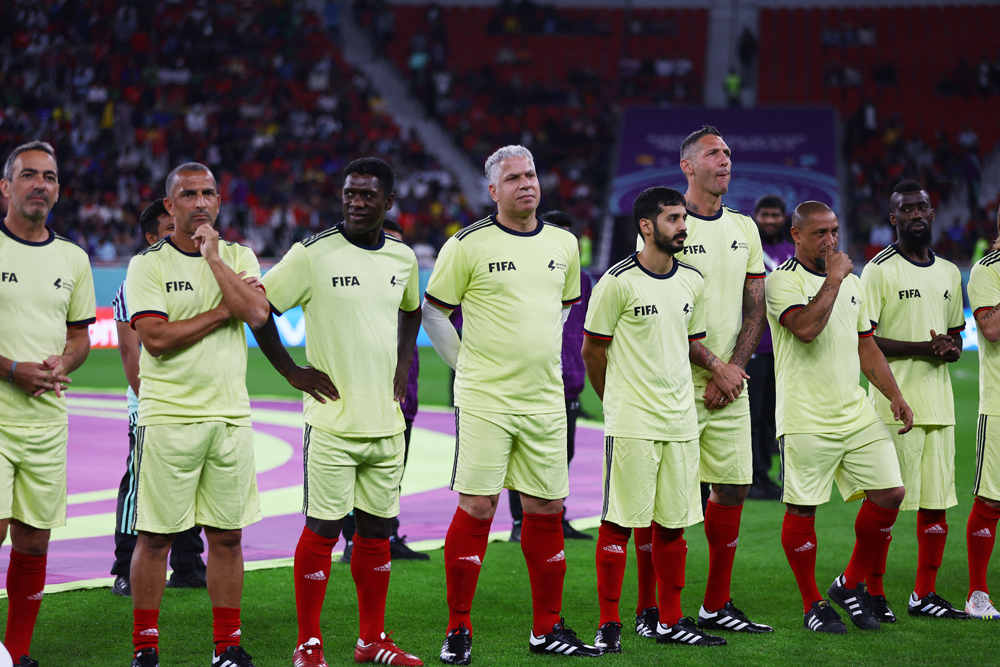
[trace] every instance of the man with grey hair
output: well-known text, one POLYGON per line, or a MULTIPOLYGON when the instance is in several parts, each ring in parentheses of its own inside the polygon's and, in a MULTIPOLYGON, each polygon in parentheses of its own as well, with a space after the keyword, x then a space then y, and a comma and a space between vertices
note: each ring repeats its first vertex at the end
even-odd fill
POLYGON ((260 276, 258 260, 247 246, 221 241, 214 225, 221 201, 213 173, 202 164, 187 162, 170 173, 164 206, 175 221, 175 231, 132 259, 126 280, 126 297, 131 313, 131 323, 141 340, 139 414, 135 430, 138 480, 134 527, 139 534, 130 572, 134 611, 134 667, 158 666, 158 613, 165 585, 167 556, 175 536, 197 524, 203 526, 208 544, 207 583, 213 610, 213 666, 252 667, 251 657, 240 646, 240 610, 243 580, 241 529, 262 519, 256 483, 249 401, 246 386, 246 345, 243 322, 257 329, 269 320, 269 304, 262 291, 253 285, 260 276))
POLYGON ((4 643, 19 667, 39 666, 28 654, 45 582, 47 553, 51 529, 66 524, 66 457, 68 437, 68 417, 63 392, 70 381, 69 374, 83 363, 91 349, 87 326, 95 321, 95 296, 91 270, 86 251, 46 227, 46 221, 59 196, 58 167, 51 144, 34 142, 17 147, 6 161, 0 192, 10 202, 6 217, 0 224, 0 441, 0 545, 5 540, 9 525, 12 547, 6 582, 9 603, 4 643))
POLYGON ((457 439, 450 487, 459 493, 458 507, 446 537, 445 556, 449 625, 440 656, 444 664, 471 664, 471 607, 501 489, 518 490, 524 510, 521 543, 529 573, 533 604, 533 628, 528 640, 531 652, 579 656, 601 656, 601 650, 581 642, 561 619, 562 589, 566 570, 562 524, 562 500, 569 492, 566 454, 567 418, 560 368, 562 327, 571 305, 580 298, 578 243, 572 233, 535 217, 541 193, 531 152, 521 146, 506 146, 490 156, 485 165, 491 198, 497 203, 497 212, 457 233, 443 246, 427 286, 422 321, 438 354, 456 371, 455 392, 457 439), (447 315, 461 304, 465 336, 460 340, 447 315))

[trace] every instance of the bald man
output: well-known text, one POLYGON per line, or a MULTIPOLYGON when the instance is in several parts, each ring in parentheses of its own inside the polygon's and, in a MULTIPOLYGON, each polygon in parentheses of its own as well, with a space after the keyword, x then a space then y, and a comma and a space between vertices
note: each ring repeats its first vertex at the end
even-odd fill
POLYGON ((820 202, 806 202, 794 210, 792 232, 796 253, 766 279, 767 316, 773 334, 777 383, 777 428, 782 457, 784 486, 782 500, 787 506, 782 532, 782 544, 802 595, 805 627, 811 631, 844 634, 847 630, 838 613, 818 591, 815 575, 817 540, 815 529, 816 507, 830 499, 834 478, 846 502, 864 497, 855 525, 856 541, 850 562, 829 588, 828 596, 848 613, 852 622, 861 629, 879 629, 864 581, 889 536, 905 494, 890 433, 858 383, 859 371, 889 400, 892 416, 903 423, 900 434, 910 431, 914 416, 901 394, 884 357, 875 342, 861 282, 852 272, 851 258, 838 250, 839 223, 833 211, 820 202))

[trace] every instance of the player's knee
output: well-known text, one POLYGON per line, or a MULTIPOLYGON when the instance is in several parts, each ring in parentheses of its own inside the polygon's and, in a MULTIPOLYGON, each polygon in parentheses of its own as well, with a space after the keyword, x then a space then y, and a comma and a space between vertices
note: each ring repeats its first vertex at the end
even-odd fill
POLYGON ((1000 511, 1000 501, 988 498, 981 496, 976 496, 978 500, 979 500, 989 507, 994 510, 1000 511))
POLYGON ((546 499, 528 495, 522 493, 520 496, 524 512, 534 514, 557 514, 563 511, 563 499, 546 499))
POLYGON ((343 520, 325 520, 307 517, 305 524, 308 529, 323 538, 328 539, 337 539, 341 532, 343 520))
POLYGON ((10 526, 12 547, 19 552, 28 555, 45 555, 48 550, 50 531, 46 529, 38 529, 18 521, 11 519, 10 526))
POLYGON ((499 496, 474 496, 462 494, 459 499, 459 506, 467 513, 475 519, 484 520, 491 520, 495 514, 499 496))
POLYGON ((205 530, 209 543, 210 548, 220 549, 228 551, 237 551, 241 548, 242 530, 223 530, 205 527, 205 530))
POLYGON ((137 540, 137 545, 141 545, 142 549, 150 553, 156 554, 159 553, 165 554, 170 548, 176 535, 168 534, 159 534, 140 531, 137 540))
POLYGON ((893 488, 878 490, 879 491, 868 492, 868 499, 877 505, 886 509, 897 510, 901 506, 905 496, 905 488, 901 486, 893 488))
POLYGON ((749 491, 750 485, 712 484, 712 501, 717 504, 725 506, 737 506, 743 504, 749 491))
POLYGON ((392 518, 379 517, 356 509, 355 516, 357 527, 357 534, 366 539, 388 539, 392 533, 392 518))

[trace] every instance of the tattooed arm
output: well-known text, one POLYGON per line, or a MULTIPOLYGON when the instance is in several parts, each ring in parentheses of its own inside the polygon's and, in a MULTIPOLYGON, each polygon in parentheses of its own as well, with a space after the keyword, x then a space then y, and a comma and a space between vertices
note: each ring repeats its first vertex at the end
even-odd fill
POLYGON ((898 432, 903 435, 912 428, 914 414, 902 396, 884 356, 876 343, 871 336, 859 337, 858 352, 862 371, 871 384, 890 400, 892 410, 895 420, 903 422, 903 427, 898 432))
POLYGON ((743 292, 743 322, 730 363, 745 368, 750 358, 756 349, 763 332, 763 322, 766 311, 765 292, 765 281, 761 278, 754 278, 746 277, 743 292))
POLYGON ((787 313, 780 323, 793 334, 797 339, 805 343, 811 343, 824 329, 829 320, 841 286, 841 281, 828 275, 815 297, 804 307, 787 313))
POLYGON ((991 308, 980 308, 975 311, 975 319, 979 330, 987 340, 994 343, 1000 340, 1000 304, 991 308))
POLYGON ((707 408, 716 409, 737 398, 740 394, 744 385, 744 380, 750 378, 739 365, 732 363, 723 363, 716 355, 706 348, 698 341, 690 341, 689 346, 689 361, 712 373, 712 380, 718 388, 720 396, 714 399, 714 403, 710 405, 708 396, 704 396, 707 408))

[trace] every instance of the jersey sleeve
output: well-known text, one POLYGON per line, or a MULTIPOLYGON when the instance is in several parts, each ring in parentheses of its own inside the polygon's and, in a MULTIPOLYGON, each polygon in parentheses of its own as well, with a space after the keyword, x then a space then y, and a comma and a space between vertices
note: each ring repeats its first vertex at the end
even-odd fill
POLYGON ((562 297, 562 305, 568 306, 579 301, 582 296, 580 280, 580 260, 578 246, 574 236, 567 264, 566 277, 562 297))
POLYGON ((145 255, 139 254, 130 261, 125 284, 126 288, 126 299, 131 308, 130 319, 133 330, 137 320, 144 317, 158 317, 169 321, 164 290, 159 277, 159 272, 157 263, 145 255))
POLYGON ((747 278, 763 279, 767 276, 763 259, 763 251, 759 231, 755 223, 749 218, 745 218, 748 226, 747 235, 749 250, 747 268, 747 278))
POLYGON ((765 290, 768 315, 778 322, 783 326, 783 320, 791 312, 804 308, 808 303, 808 297, 794 279, 791 272, 778 270, 773 272, 767 277, 765 290))
POLYGON ((282 259, 263 276, 262 281, 273 312, 279 315, 294 307, 306 304, 310 301, 313 282, 311 260, 307 249, 300 243, 295 243, 282 259))
POLYGON ((992 267, 980 263, 973 266, 967 288, 970 303, 970 307, 975 315, 982 311, 991 309, 1000 304, 1000 277, 992 267))
POLYGON ((848 279, 852 278, 853 288, 857 293, 857 297, 861 302, 859 310, 857 325, 857 330, 859 338, 868 337, 873 336, 875 331, 875 314, 872 309, 872 304, 867 296, 859 278, 852 274, 848 279))
POLYGON ((400 310, 410 314, 419 310, 420 306, 419 269, 415 256, 412 256, 411 271, 405 288, 400 306, 400 310))
POLYGON ((957 334, 964 330, 966 326, 961 286, 961 274, 957 267, 952 267, 952 280, 949 288, 948 311, 948 334, 957 334))
POLYGON ((883 274, 880 267, 873 262, 869 262, 864 268, 861 275, 861 280, 864 296, 867 304, 868 314, 871 321, 871 326, 876 329, 881 318, 881 314, 885 306, 885 297, 887 293, 883 274))
POLYGON ((89 260, 83 258, 70 299, 67 314, 67 327, 84 327, 96 321, 96 300, 93 276, 89 260))
POLYGON ((436 262, 425 292, 425 297, 433 303, 450 310, 457 308, 460 304, 468 288, 471 277, 471 267, 462 244, 456 237, 452 237, 443 246, 436 262))
POLYGON ((695 293, 694 301, 692 306, 693 312, 688 322, 688 336, 689 342, 705 338, 707 334, 705 312, 703 296, 704 279, 699 275, 695 293))
POLYGON ((237 274, 246 271, 244 278, 249 277, 261 278, 261 271, 258 259, 252 250, 248 246, 238 245, 239 251, 237 258, 237 266, 233 268, 237 274))
POLYGON ((624 287, 617 278, 606 273, 594 288, 586 315, 583 333, 592 338, 608 341, 612 340, 615 329, 625 307, 627 299, 624 287))

